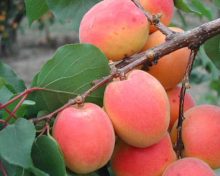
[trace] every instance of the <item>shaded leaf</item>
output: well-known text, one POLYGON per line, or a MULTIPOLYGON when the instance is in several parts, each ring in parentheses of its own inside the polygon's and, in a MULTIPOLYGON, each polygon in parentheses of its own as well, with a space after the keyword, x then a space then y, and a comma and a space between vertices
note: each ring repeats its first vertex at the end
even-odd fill
POLYGON ((54 139, 52 139, 52 137, 45 136, 41 136, 37 138, 37 139, 34 143, 32 150, 32 158, 35 166, 42 170, 50 175, 55 176, 65 176, 66 174, 66 172, 64 160, 62 155, 59 150, 58 145, 54 139))
POLYGON ((200 48, 199 53, 201 60, 203 68, 205 68, 206 71, 211 74, 211 79, 214 80, 218 80, 220 76, 220 70, 216 67, 216 63, 215 65, 211 59, 210 61, 210 59, 207 55, 205 50, 203 46, 201 47, 200 48))
MULTIPOLYGON (((92 85, 91 86, 92 81, 99 79, 109 74, 110 70, 107 59, 104 55, 99 49, 92 45, 86 44, 74 44, 66 45, 58 49, 53 58, 46 63, 36 77, 35 77, 33 85, 51 90, 49 91, 42 91, 34 92, 31 97, 36 103, 35 109, 31 109, 31 111, 37 113, 38 111, 45 110, 50 112, 61 106, 67 102, 71 98, 73 98, 89 89, 92 85)), ((102 105, 104 90, 104 86, 90 95, 86 100, 97 104, 102 105)))
POLYGON ((216 91, 218 94, 219 97, 220 95, 220 78, 217 80, 213 80, 210 85, 212 89, 216 91))
POLYGON ((214 0, 214 4, 220 9, 220 0, 214 0))
POLYGON ((23 80, 21 80, 9 66, 0 61, 0 77, 4 78, 15 90, 17 92, 22 92, 26 88, 23 80))
MULTIPOLYGON (((25 100, 21 105, 19 109, 17 110, 15 114, 16 116, 16 117, 20 118, 21 117, 26 117, 28 111, 28 107, 31 106, 35 105, 35 102, 30 100, 25 100)), ((19 103, 20 99, 15 101, 6 108, 12 112, 18 103, 19 103)), ((7 118, 9 114, 5 111, 2 114, 2 119, 6 119, 7 118)), ((13 118, 9 121, 11 123, 15 121, 13 118)))
POLYGON ((46 1, 47 0, 25 0, 26 12, 26 14, 28 18, 30 24, 35 20, 39 19, 42 16, 48 11, 48 7, 46 1))
MULTIPOLYGON (((1 158, 0 157, 0 161, 7 172, 8 175, 11 176, 15 176, 16 174, 16 172, 17 166, 10 164, 1 158)), ((0 170, 0 176, 4 176, 1 172, 0 170)))
POLYGON ((6 86, 1 86, 0 89, 0 103, 4 104, 5 103, 14 95, 6 86))
POLYGON ((74 30, 78 31, 79 25, 82 18, 85 13, 95 4, 101 0, 47 0, 48 6, 59 20, 63 21, 67 21, 72 23, 73 27, 74 30))
POLYGON ((220 34, 210 39, 204 44, 204 48, 206 53, 211 60, 213 61, 217 68, 218 67, 220 70, 220 58, 219 60, 220 56, 220 34))
POLYGON ((0 132, 0 157, 10 164, 11 164, 25 168, 28 168, 32 166, 31 153, 31 149, 35 136, 35 128, 33 124, 33 123, 21 118, 16 121, 15 124, 7 126, 6 128, 1 131, 0 132))
POLYGON ((212 14, 210 10, 206 7, 204 3, 203 3, 199 0, 175 0, 174 2, 176 7, 181 10, 188 13, 193 13, 198 15, 207 17, 210 21, 212 18, 212 14))

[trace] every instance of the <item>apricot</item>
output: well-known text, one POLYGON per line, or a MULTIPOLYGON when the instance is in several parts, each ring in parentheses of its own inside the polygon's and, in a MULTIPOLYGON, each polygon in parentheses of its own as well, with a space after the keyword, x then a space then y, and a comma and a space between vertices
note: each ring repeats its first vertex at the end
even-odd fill
POLYGON ((197 158, 189 157, 188 158, 184 158, 176 161, 168 166, 162 176, 215 176, 215 174, 213 170, 212 170, 208 164, 201 160, 197 158))
POLYGON ((109 161, 111 156, 113 152, 115 141, 115 137, 113 127, 110 120, 107 115, 103 110, 103 109, 96 105, 91 103, 85 103, 82 107, 72 106, 65 109, 59 113, 54 124, 53 129, 53 136, 57 141, 64 156, 65 163, 69 169, 77 173, 87 173, 92 172, 98 169, 103 166, 109 161))
POLYGON ((172 147, 172 146, 169 135, 167 135, 162 139, 158 142, 158 143, 148 147, 144 148, 139 148, 130 146, 127 144, 123 142, 116 143, 116 145, 111 161, 112 167, 117 176, 160 176, 168 165, 176 160, 176 155, 172 147))
MULTIPOLYGON (((159 80, 166 90, 176 87, 177 84, 181 82, 184 76, 187 65, 189 59, 190 51, 188 48, 183 48, 178 50, 177 50, 165 56, 164 56, 160 59, 159 60, 157 64, 150 67, 149 68, 148 72, 152 75, 159 80)), ((160 31, 156 31, 150 35, 148 40, 143 50, 144 51, 151 48, 155 47, 165 42, 165 35, 163 35, 160 31)), ((171 30, 178 32, 183 32, 183 30, 179 28, 170 27, 171 30)))
MULTIPOLYGON (((213 105, 199 105, 193 107, 186 111, 184 115, 185 119, 183 122, 182 131, 182 138, 184 146, 184 151, 183 153, 185 157, 196 157, 201 159, 208 163, 213 169, 220 168, 220 137, 219 133, 220 129, 220 107, 213 105)), ((176 125, 174 125, 171 135, 172 135, 173 141, 176 141, 176 125)))
MULTIPOLYGON (((180 94, 181 88, 177 86, 178 87, 176 87, 172 89, 167 91, 168 99, 169 97, 170 107, 170 120, 169 129, 171 130, 173 125, 178 118, 179 116, 179 102, 180 96, 179 98, 180 94)), ((195 102, 193 98, 190 93, 186 92, 185 94, 184 101, 184 112, 194 106, 195 106, 195 102)))
MULTIPOLYGON (((152 15, 156 15, 160 14, 161 16, 160 20, 163 24, 167 26, 171 23, 174 13, 174 4, 173 0, 140 0, 141 5, 143 6, 145 10, 151 13, 152 15)), ((156 31, 156 29, 152 24, 150 27, 150 31, 151 33, 155 31, 156 31)))
POLYGON ((130 56, 138 52, 142 49, 148 38, 149 32, 149 24, 147 19, 140 9, 136 7, 134 3, 130 0, 106 0, 98 3, 89 10, 84 16, 81 22, 79 32, 79 38, 81 43, 88 43, 92 44, 96 46, 106 55, 108 59, 113 61, 120 60, 128 56, 130 56))
POLYGON ((120 81, 116 81, 112 82, 106 87, 104 95, 104 107, 107 113, 112 121, 114 128, 118 136, 127 143, 133 146, 138 147, 146 147, 156 143, 163 138, 167 131, 169 123, 170 117, 170 109, 167 95, 163 87, 154 77, 147 73, 143 71, 139 70, 132 70, 128 75, 126 80, 120 81))

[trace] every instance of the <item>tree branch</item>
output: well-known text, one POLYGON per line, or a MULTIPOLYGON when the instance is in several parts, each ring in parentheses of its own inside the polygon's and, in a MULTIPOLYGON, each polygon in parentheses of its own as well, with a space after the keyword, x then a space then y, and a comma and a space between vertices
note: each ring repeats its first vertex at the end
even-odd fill
POLYGON ((144 64, 148 59, 152 59, 153 58, 155 62, 163 56, 168 54, 181 48, 188 47, 191 49, 193 49, 197 48, 207 40, 218 34, 220 34, 220 18, 213 21, 204 24, 198 27, 186 32, 180 33, 176 33, 172 40, 169 40, 158 46, 154 48, 150 49, 145 52, 139 53, 127 58, 120 62, 115 65, 116 66, 112 68, 112 70, 111 74, 99 80, 96 80, 96 83, 88 90, 82 94, 80 99, 79 101, 79 96, 71 100, 63 106, 51 113, 45 116, 40 117, 31 119, 34 123, 41 122, 39 121, 45 120, 49 120, 55 115, 67 107, 74 104, 79 103, 85 100, 85 98, 100 87, 111 81, 114 77, 119 77, 127 73, 138 66, 144 64))

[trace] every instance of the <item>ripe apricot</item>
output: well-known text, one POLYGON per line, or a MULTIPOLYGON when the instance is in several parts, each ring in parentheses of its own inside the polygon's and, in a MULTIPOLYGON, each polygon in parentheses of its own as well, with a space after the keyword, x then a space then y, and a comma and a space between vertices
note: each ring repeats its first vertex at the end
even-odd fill
POLYGON ((106 87, 104 95, 104 107, 107 113, 112 121, 114 128, 118 136, 127 143, 133 146, 140 147, 146 147, 158 142, 159 140, 163 138, 167 131, 169 123, 170 117, 170 109, 167 95, 163 87, 154 77, 147 73, 143 71, 139 70, 132 70, 128 75, 126 80, 121 81, 117 81, 112 82, 106 87))
POLYGON ((117 176, 160 176, 168 165, 176 160, 176 155, 172 147, 172 146, 169 135, 167 135, 162 139, 158 142, 158 143, 148 147, 144 148, 139 148, 130 146, 125 143, 120 141, 121 142, 116 143, 116 145, 111 161, 112 167, 117 176))
MULTIPOLYGON (((190 51, 188 48, 182 48, 162 57, 158 62, 157 64, 150 67, 149 68, 148 72, 159 80, 166 90, 176 87, 176 85, 182 81, 187 65, 189 59, 190 51)), ((160 31, 156 31, 150 35, 148 40, 143 50, 144 51, 151 48, 155 47, 165 42, 165 35, 163 35, 160 31)), ((183 32, 183 30, 179 28, 170 27, 171 30, 178 32, 183 32)))
MULTIPOLYGON (((179 116, 179 102, 180 96, 179 98, 180 94, 181 88, 177 86, 177 87, 174 88, 167 91, 168 99, 169 97, 170 107, 170 122, 169 129, 171 130, 173 125, 178 118, 179 116)), ((184 101, 184 112, 194 106, 195 106, 195 102, 193 98, 190 93, 186 92, 185 94, 184 101)))
MULTIPOLYGON (((183 121, 182 132, 182 138, 184 146, 184 156, 189 157, 196 157, 201 159, 208 163, 211 167, 215 169, 220 167, 220 137, 219 133, 220 129, 220 108, 214 105, 199 105, 191 108, 184 113, 185 120, 183 121)), ((176 142, 176 122, 171 133, 172 137, 172 141, 176 142)))
POLYGON ((130 56, 138 52, 142 49, 148 38, 149 30, 149 24, 144 14, 135 5, 132 1, 128 0, 106 0, 98 3, 89 10, 84 16, 81 22, 79 32, 79 38, 81 43, 89 43, 94 45, 101 49, 108 58, 110 60, 114 61, 123 59, 125 57, 130 56))
POLYGON ((53 129, 53 135, 59 145, 64 156, 65 163, 69 169, 77 173, 87 173, 92 172, 98 169, 104 165, 108 162, 113 152, 115 141, 115 137, 113 127, 110 120, 107 115, 103 110, 103 109, 94 104, 90 103, 85 103, 82 107, 72 106, 65 109, 59 113, 54 124, 53 129))
POLYGON ((197 158, 189 157, 188 158, 184 158, 176 161, 168 166, 162 176, 215 176, 215 174, 208 164, 201 160, 197 158))
MULTIPOLYGON (((153 15, 161 15, 160 21, 165 25, 168 26, 170 23, 173 17, 174 13, 174 4, 173 0, 140 0, 141 5, 143 6, 145 10, 149 12, 153 15)), ((156 29, 152 24, 150 27, 150 31, 151 33, 155 31, 156 31, 156 29)))

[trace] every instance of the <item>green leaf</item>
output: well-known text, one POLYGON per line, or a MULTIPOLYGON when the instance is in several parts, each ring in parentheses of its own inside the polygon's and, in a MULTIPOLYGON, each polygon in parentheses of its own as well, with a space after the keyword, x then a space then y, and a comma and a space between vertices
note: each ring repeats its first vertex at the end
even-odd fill
POLYGON ((26 12, 27 18, 28 16, 29 24, 30 24, 35 20, 39 19, 42 16, 48 11, 48 7, 46 1, 47 0, 25 0, 26 12))
POLYGON ((220 70, 216 67, 216 63, 215 65, 211 59, 210 61, 210 59, 207 55, 205 51, 204 46, 203 46, 201 47, 200 48, 199 53, 201 60, 203 68, 205 68, 205 70, 209 73, 211 73, 211 79, 214 80, 218 80, 220 76, 220 70))
MULTIPOLYGON (((89 89, 92 85, 92 81, 99 79, 109 74, 110 70, 107 59, 104 55, 99 49, 92 45, 86 44, 74 44, 66 45, 58 49, 53 58, 46 63, 38 74, 37 81, 35 76, 33 85, 51 90, 52 91, 38 91, 33 93, 31 98, 36 102, 35 109, 31 109, 31 111, 36 113, 41 110, 45 110, 50 112, 65 104, 69 99, 73 98, 89 89)), ((86 100, 87 101, 102 105, 104 90, 104 86, 90 95, 86 100)))
POLYGON ((36 131, 34 126, 33 123, 21 118, 16 121, 15 124, 7 126, 6 128, 1 131, 0 132, 0 157, 10 164, 11 164, 25 168, 29 168, 32 166, 31 151, 32 145, 34 141, 36 131))
POLYGON ((200 16, 204 16, 208 18, 210 21, 212 18, 212 14, 210 10, 208 9, 207 8, 200 0, 175 0, 174 2, 176 7, 181 10, 188 13, 192 13, 196 14, 200 16))
POLYGON ((9 82, 2 77, 0 77, 0 87, 4 86, 7 87, 8 90, 13 93, 16 93, 16 91, 12 85, 8 83, 9 82))
POLYGON ((212 89, 216 91, 220 97, 220 78, 217 80, 213 80, 210 85, 212 89))
POLYGON ((0 89, 0 95, 1 99, 0 97, 0 103, 4 104, 5 103, 14 95, 6 86, 1 86, 0 89))
POLYGON ((47 0, 48 6, 59 20, 63 21, 67 21, 72 23, 73 27, 74 30, 78 31, 79 25, 82 18, 85 13, 95 4, 101 0, 47 0))
POLYGON ((214 0, 214 4, 220 9, 220 0, 214 0))
MULTIPOLYGON (((20 118, 21 117, 25 117, 27 115, 28 111, 28 107, 30 106, 34 106, 35 104, 36 103, 30 100, 25 100, 21 105, 18 110, 17 110, 15 114, 16 116, 16 117, 20 118)), ((20 98, 19 100, 17 100, 11 104, 7 107, 9 111, 10 109, 11 113, 19 102, 20 98)), ((7 118, 9 114, 5 111, 2 114, 2 119, 6 119, 7 118)), ((13 117, 10 122, 9 120, 10 124, 11 123, 15 122, 14 121, 13 117)))
POLYGON ((10 85, 12 85, 16 92, 21 92, 26 89, 24 82, 24 81, 19 78, 18 77, 12 69, 7 65, 0 61, 0 77, 4 78, 10 85))
MULTIPOLYGON (((0 157, 0 161, 7 172, 8 175, 11 176, 15 176, 16 172, 17 166, 12 165, 7 162, 1 158, 0 157)), ((5 176, 1 174, 1 170, 0 172, 0 176, 5 176)))
POLYGON ((220 176, 220 168, 215 170, 216 176, 220 176))
POLYGON ((42 170, 50 175, 55 176, 65 176, 66 174, 66 172, 64 160, 62 155, 58 147, 59 147, 55 140, 51 137, 45 136, 41 136, 37 138, 37 139, 34 143, 32 150, 32 158, 35 166, 42 170))
POLYGON ((208 56, 214 63, 219 70, 220 68, 220 34, 210 39, 205 43, 204 47, 205 51, 208 56))

